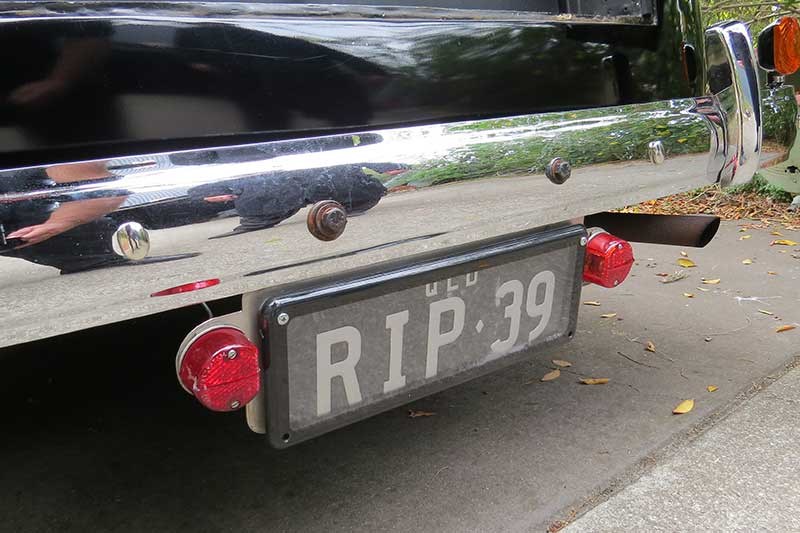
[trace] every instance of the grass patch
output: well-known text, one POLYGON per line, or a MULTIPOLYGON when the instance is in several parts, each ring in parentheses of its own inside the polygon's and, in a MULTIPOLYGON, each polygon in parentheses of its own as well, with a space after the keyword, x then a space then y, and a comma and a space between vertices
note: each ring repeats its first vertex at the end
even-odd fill
POLYGON ((773 200, 782 203, 789 203, 793 200, 793 195, 776 186, 771 184, 764 178, 760 174, 756 174, 749 183, 733 187, 725 191, 727 194, 753 193, 773 200))

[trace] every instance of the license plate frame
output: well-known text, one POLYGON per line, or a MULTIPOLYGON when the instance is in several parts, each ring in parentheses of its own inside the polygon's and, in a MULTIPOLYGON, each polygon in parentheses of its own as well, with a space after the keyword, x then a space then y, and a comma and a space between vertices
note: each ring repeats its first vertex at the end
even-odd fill
POLYGON ((268 440, 273 447, 284 448, 457 385, 528 358, 533 351, 539 351, 567 341, 574 335, 581 292, 583 263, 585 250, 580 241, 588 236, 583 225, 572 225, 458 247, 450 250, 378 265, 338 277, 300 283, 264 291, 261 296, 259 323, 263 334, 264 380, 268 440), (278 319, 284 314, 291 318, 335 307, 366 300, 451 277, 558 250, 563 247, 575 247, 577 255, 572 269, 568 327, 562 336, 544 341, 459 373, 432 381, 405 393, 389 396, 301 429, 291 429, 290 422, 288 329, 278 319))

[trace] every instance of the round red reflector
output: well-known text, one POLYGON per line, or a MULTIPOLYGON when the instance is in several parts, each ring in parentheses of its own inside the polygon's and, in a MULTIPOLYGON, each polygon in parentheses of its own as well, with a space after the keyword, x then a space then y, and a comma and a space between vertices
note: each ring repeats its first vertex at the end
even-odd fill
POLYGON ((775 69, 779 74, 788 75, 797 71, 800 66, 800 24, 794 17, 784 17, 774 26, 774 43, 773 47, 775 69))
POLYGON ((179 361, 178 376, 183 387, 192 394, 206 407, 215 411, 230 411, 238 409, 254 398, 259 389, 260 381, 259 350, 240 330, 232 327, 220 327, 205 332, 192 341, 179 361))
POLYGON ((585 281, 597 284, 607 288, 616 287, 626 279, 632 267, 634 261, 633 250, 629 242, 616 237, 606 232, 601 232, 592 236, 587 243, 583 277, 585 281))

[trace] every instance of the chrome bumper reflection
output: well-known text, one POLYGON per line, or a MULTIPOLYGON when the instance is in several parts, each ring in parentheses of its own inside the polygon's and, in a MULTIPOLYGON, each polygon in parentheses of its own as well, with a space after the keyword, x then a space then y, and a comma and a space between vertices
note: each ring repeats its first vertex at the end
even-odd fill
POLYGON ((709 96, 618 107, 376 131, 205 150, 8 170, 0 174, 6 193, 0 196, 0 296, 6 304, 0 312, 0 346, 8 345, 353 268, 395 258, 548 225, 715 182, 728 183, 748 181, 757 167, 761 141, 761 114, 752 49, 742 24, 730 24, 709 29, 709 75, 714 92, 709 96), (304 207, 326 199, 338 201, 350 215, 345 232, 335 241, 323 242, 311 236, 304 220, 304 207), (114 253, 113 234, 125 223, 146 227, 150 255, 138 262, 114 253), (556 157, 571 164, 571 176, 563 184, 564 168, 552 182, 544 172, 556 157), (164 289, 218 278, 196 291, 164 289))

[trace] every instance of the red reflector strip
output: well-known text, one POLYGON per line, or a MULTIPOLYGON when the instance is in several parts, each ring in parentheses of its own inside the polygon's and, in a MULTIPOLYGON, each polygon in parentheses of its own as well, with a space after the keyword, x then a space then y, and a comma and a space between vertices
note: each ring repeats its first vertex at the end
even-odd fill
POLYGON ((203 280, 184 284, 173 287, 152 293, 150 296, 153 297, 165 296, 189 292, 214 286, 220 283, 219 279, 214 278, 214 279, 203 280))
POLYGON ((204 201, 211 203, 217 203, 228 202, 236 200, 238 196, 231 194, 223 195, 204 197, 204 201))

